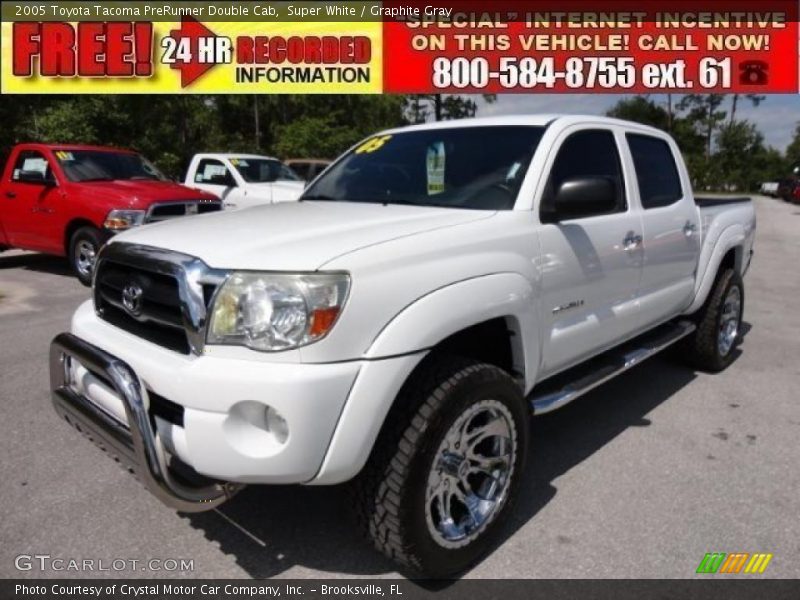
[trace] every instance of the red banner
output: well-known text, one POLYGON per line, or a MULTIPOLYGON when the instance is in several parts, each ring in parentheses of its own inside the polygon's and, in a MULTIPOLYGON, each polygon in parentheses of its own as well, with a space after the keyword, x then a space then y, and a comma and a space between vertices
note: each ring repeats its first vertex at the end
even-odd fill
POLYGON ((683 2, 640 2, 624 1, 596 2, 562 0, 558 2, 478 2, 466 1, 433 5, 386 2, 383 9, 392 20, 384 23, 384 92, 400 93, 464 92, 473 93, 545 92, 650 93, 669 92, 692 93, 798 93, 798 3, 784 0, 742 0, 683 2), (452 9, 449 15, 432 9, 452 9))

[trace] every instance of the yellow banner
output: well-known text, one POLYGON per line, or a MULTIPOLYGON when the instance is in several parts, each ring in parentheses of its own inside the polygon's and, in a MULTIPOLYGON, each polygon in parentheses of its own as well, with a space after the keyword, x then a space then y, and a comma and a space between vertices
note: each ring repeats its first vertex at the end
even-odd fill
POLYGON ((126 93, 327 93, 381 93, 383 79, 382 26, 380 22, 201 22, 185 17, 183 22, 130 23, 38 23, 2 22, 2 93, 69 94, 126 93))

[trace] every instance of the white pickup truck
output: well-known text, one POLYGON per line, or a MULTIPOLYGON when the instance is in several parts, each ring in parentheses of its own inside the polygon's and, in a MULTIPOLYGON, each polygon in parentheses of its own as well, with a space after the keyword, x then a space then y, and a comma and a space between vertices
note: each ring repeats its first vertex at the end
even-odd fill
POLYGON ((492 546, 518 492, 529 443, 529 416, 554 410, 675 342, 696 367, 717 372, 732 363, 740 334, 744 294, 742 278, 750 263, 755 230, 754 210, 749 199, 696 199, 677 145, 663 132, 628 122, 581 116, 524 116, 437 123, 380 132, 344 154, 294 202, 159 224, 116 235, 97 257, 93 299, 76 310, 70 332, 56 336, 51 347, 51 387, 57 412, 137 471, 147 488, 178 511, 208 511, 228 499, 244 484, 336 484, 353 480, 360 520, 378 548, 414 573, 443 577, 465 570, 492 546))
POLYGON ((185 178, 185 185, 213 193, 221 199, 225 210, 244 208, 266 204, 296 201, 302 193, 305 183, 287 166, 277 159, 272 157, 248 154, 218 154, 205 153, 195 155, 192 159, 185 178))

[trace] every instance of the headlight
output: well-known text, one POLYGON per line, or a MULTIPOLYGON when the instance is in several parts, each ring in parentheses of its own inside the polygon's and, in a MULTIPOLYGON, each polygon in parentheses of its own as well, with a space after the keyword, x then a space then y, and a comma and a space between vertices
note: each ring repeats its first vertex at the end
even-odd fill
POLYGON ((295 348, 309 344, 322 338, 331 330, 343 307, 349 288, 349 275, 341 273, 317 274, 282 274, 243 272, 235 272, 226 281, 217 293, 213 304, 206 343, 243 345, 259 351, 277 351, 295 348))
POLYGON ((145 211, 141 210, 131 210, 117 209, 109 211, 104 223, 104 228, 114 231, 119 231, 128 229, 142 224, 145 217, 145 211))

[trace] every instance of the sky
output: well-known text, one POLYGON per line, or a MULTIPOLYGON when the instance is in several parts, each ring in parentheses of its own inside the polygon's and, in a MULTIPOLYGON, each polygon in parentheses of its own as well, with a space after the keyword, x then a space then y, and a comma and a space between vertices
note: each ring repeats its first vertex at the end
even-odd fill
MULTIPOLYGON (((602 94, 572 94, 568 95, 544 94, 503 94, 497 96, 497 101, 487 105, 481 97, 478 101, 479 107, 477 116, 540 113, 603 114, 621 99, 630 96, 602 94)), ((741 99, 737 108, 737 119, 746 119, 754 122, 765 137, 766 143, 783 152, 792 140, 796 127, 800 122, 800 95, 768 95, 758 108, 754 108, 748 100, 741 99)), ((666 105, 666 95, 651 95, 655 102, 666 105)), ((723 110, 729 110, 729 100, 723 110)), ((681 97, 673 96, 674 101, 681 97)))

